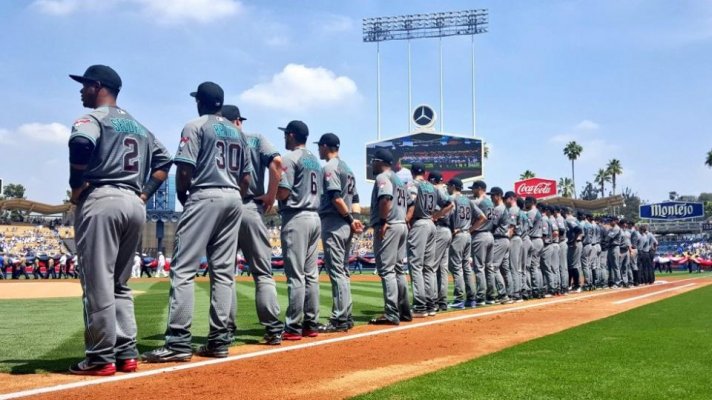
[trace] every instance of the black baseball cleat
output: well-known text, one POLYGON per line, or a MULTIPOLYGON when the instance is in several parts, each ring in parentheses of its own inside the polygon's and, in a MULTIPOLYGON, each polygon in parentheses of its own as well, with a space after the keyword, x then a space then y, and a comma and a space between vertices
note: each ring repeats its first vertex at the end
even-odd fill
POLYGON ((142 354, 141 357, 144 362, 151 363, 181 362, 190 361, 192 357, 192 353, 188 352, 180 352, 164 347, 159 348, 142 354))
POLYGON ((223 348, 212 348, 207 345, 201 345, 195 352, 195 354, 202 357, 217 358, 225 358, 229 355, 229 351, 227 347, 223 348))
POLYGON ((263 336, 264 342, 264 344, 273 346, 280 345, 282 342, 282 333, 278 333, 272 334, 267 333, 263 336))
POLYGON ((401 323, 397 321, 393 321, 384 316, 383 316, 369 320, 369 324, 374 325, 391 325, 395 326, 400 324, 401 323))
POLYGON ((349 330, 349 326, 347 324, 341 325, 335 325, 331 322, 327 323, 329 324, 323 325, 319 324, 318 331, 321 333, 329 333, 346 332, 349 330))

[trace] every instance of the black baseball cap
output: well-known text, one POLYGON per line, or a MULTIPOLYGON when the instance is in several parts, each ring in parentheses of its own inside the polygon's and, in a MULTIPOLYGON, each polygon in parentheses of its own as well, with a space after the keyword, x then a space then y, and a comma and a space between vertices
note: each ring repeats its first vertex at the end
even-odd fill
POLYGON ((208 81, 200 84, 196 92, 191 92, 190 96, 194 97, 198 100, 206 104, 211 104, 216 107, 220 107, 223 105, 224 97, 224 91, 218 84, 208 81))
POLYGON ((525 203, 532 204, 537 204, 537 199, 535 197, 531 196, 527 196, 525 199, 525 203))
POLYGON ((494 195, 503 196, 503 190, 499 187, 492 187, 489 192, 485 193, 488 195, 494 195))
POLYGON ((292 133, 303 138, 308 137, 309 133, 308 127, 304 122, 297 120, 293 120, 288 123, 286 127, 279 127, 278 129, 283 131, 286 133, 292 133))
POLYGON ((245 121, 247 119, 242 117, 240 111, 238 107, 234 105, 224 105, 221 110, 221 115, 227 119, 233 122, 237 120, 241 121, 245 121))
POLYGON ((426 172, 426 168, 424 164, 420 162, 416 162, 412 164, 410 169, 412 174, 417 175, 421 175, 425 173, 426 172))
POLYGON ((463 186, 463 183, 461 179, 457 178, 453 178, 448 181, 448 185, 452 185, 453 186, 459 190, 462 190, 463 186))
POLYGON ((324 145, 330 147, 339 149, 340 145, 340 140, 336 134, 332 133, 324 133, 320 138, 318 142, 313 142, 319 146, 324 145))
POLYGON ((389 150, 381 148, 380 148, 375 151, 372 161, 380 161, 388 164, 392 164, 394 160, 394 158, 392 154, 389 150))
POLYGON ((479 180, 472 183, 472 184, 470 187, 470 189, 480 189, 485 190, 487 187, 486 183, 483 181, 479 180))
POLYGON ((91 82, 99 83, 103 86, 120 91, 122 84, 121 78, 115 70, 108 66, 104 65, 92 65, 87 69, 83 75, 74 75, 70 74, 69 77, 74 80, 81 83, 93 83, 91 82))
POLYGON ((515 193, 512 191, 507 191, 504 195, 504 199, 515 198, 517 197, 515 193))
POLYGON ((428 179, 429 181, 436 184, 442 182, 443 178, 441 172, 437 170, 432 170, 429 172, 428 179))

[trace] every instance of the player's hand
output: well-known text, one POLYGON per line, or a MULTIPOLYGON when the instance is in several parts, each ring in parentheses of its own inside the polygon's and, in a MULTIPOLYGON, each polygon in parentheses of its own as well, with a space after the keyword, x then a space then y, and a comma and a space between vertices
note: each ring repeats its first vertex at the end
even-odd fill
POLYGON ((145 205, 148 199, 147 195, 145 193, 141 193, 139 197, 140 197, 141 200, 145 205))
POLYGON ((364 228, 364 227, 361 221, 357 219, 353 221, 350 226, 353 233, 357 234, 361 234, 363 232, 364 228))
POLYGON ((78 188, 72 190, 71 196, 70 199, 70 203, 76 205, 84 190, 89 187, 89 185, 86 181, 83 185, 78 188))
POLYGON ((257 201, 261 201, 263 205, 263 209, 265 213, 269 212, 273 207, 274 203, 276 199, 276 194, 274 195, 264 194, 264 195, 256 197, 255 200, 257 201))
POLYGON ((379 232, 379 239, 382 240, 384 239, 385 235, 386 232, 388 228, 388 225, 389 224, 385 223, 380 227, 379 232))

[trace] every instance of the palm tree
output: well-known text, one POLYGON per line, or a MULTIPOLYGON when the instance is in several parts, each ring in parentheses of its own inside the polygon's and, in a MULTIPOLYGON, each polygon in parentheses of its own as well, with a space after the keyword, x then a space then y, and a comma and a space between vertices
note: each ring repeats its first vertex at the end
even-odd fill
POLYGON ((707 157, 705 163, 708 167, 712 167, 712 150, 711 150, 707 153, 707 157))
POLYGON ((605 183, 611 181, 611 177, 606 169, 599 169, 594 178, 594 183, 600 185, 600 189, 601 197, 605 197, 604 192, 605 187, 605 183))
POLYGON ((520 180, 524 180, 533 178, 537 175, 535 173, 530 170, 527 170, 520 174, 520 180))
POLYGON ((559 194, 563 197, 571 197, 574 190, 573 181, 569 178, 562 178, 564 177, 560 178, 558 184, 558 188, 559 194))
POLYGON ((615 195, 616 189, 616 176, 622 174, 622 168, 619 160, 615 159, 611 159, 607 166, 607 173, 611 176, 612 182, 612 194, 615 195))
POLYGON ((583 150, 582 146, 575 142, 576 141, 572 141, 567 144, 563 150, 563 152, 568 158, 571 162, 572 168, 572 183, 574 188, 573 192, 574 198, 576 198, 575 183, 575 175, 574 162, 580 155, 583 150))

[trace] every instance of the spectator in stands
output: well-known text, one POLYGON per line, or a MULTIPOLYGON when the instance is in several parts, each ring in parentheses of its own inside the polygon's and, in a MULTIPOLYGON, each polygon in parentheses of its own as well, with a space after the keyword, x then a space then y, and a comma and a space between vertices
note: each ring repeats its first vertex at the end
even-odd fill
POLYGON ((6 280, 7 279, 6 275, 5 264, 4 252, 0 252, 0 279, 6 280))

